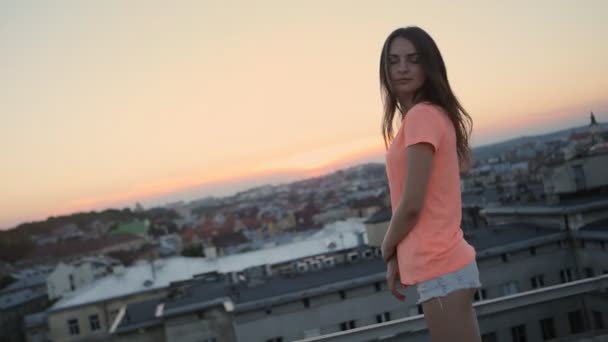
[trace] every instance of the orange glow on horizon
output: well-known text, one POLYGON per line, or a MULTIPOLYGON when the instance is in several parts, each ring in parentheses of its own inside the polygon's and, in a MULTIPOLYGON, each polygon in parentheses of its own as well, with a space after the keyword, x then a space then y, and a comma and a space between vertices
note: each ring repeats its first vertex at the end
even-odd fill
POLYGON ((107 196, 88 197, 73 201, 54 210, 52 216, 58 216, 110 207, 118 204, 131 205, 137 202, 142 202, 148 199, 197 187, 212 186, 263 178, 269 178, 277 174, 290 174, 301 175, 302 179, 321 176, 334 171, 344 166, 382 153, 382 148, 370 147, 340 159, 336 159, 325 165, 306 169, 288 168, 283 168, 271 170, 262 170, 255 172, 244 172, 229 174, 219 171, 207 177, 194 177, 186 179, 169 180, 152 184, 142 185, 135 189, 107 196))

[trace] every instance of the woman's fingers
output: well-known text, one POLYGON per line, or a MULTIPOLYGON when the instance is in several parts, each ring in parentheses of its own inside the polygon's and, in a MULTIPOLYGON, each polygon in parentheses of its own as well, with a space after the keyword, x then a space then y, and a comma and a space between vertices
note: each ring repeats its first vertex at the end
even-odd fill
POLYGON ((395 288, 397 287, 393 286, 393 290, 391 290, 391 292, 395 298, 396 298, 401 301, 404 301, 406 297, 405 296, 405 295, 400 292, 395 288))
POLYGON ((395 272, 391 272, 390 268, 388 273, 387 271, 387 278, 388 286, 389 290, 394 297, 401 301, 405 301, 405 295, 399 292, 399 291, 396 286, 397 281, 398 282, 400 283, 397 278, 397 273, 395 272))

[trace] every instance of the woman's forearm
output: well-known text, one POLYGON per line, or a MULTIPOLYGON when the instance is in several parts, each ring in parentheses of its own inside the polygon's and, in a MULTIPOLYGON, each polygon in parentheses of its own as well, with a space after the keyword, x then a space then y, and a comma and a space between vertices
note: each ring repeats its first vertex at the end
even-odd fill
POLYGON ((403 205, 396 210, 391 220, 383 242, 383 252, 387 253, 384 260, 388 260, 395 252, 396 246, 407 236, 414 226, 418 218, 419 210, 403 205))

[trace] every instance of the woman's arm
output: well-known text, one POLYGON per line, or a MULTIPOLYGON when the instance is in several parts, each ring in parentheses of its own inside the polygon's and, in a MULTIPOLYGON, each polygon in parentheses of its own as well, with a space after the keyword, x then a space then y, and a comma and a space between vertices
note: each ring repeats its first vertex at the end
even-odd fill
POLYGON ((426 143, 417 143, 407 147, 406 151, 407 155, 407 174, 404 191, 392 218, 382 244, 382 255, 384 260, 387 261, 395 254, 397 244, 409 233, 414 226, 417 220, 423 205, 426 191, 430 176, 434 151, 433 145, 426 143))

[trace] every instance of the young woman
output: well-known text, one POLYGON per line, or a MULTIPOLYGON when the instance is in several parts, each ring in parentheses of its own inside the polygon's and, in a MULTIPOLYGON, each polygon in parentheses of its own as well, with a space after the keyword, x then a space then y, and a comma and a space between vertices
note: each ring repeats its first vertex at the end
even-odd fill
POLYGON ((441 53, 430 35, 418 27, 397 28, 385 41, 380 60, 380 79, 384 103, 383 136, 387 148, 386 165, 393 214, 381 248, 383 257, 387 264, 387 279, 390 290, 400 301, 406 298, 396 288, 395 284, 398 280, 402 286, 416 285, 432 341, 481 341, 476 315, 472 304, 474 293, 481 287, 474 248, 465 241, 460 225, 461 219, 460 170, 470 163, 469 139, 472 121, 451 90, 441 53), (399 114, 400 127, 393 138, 393 121, 395 113, 399 114))

